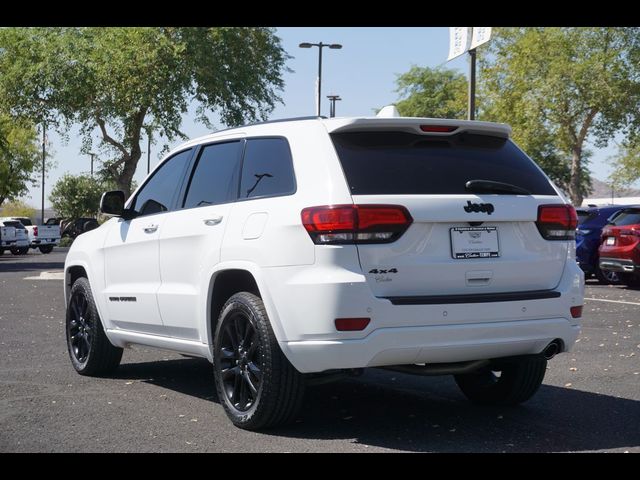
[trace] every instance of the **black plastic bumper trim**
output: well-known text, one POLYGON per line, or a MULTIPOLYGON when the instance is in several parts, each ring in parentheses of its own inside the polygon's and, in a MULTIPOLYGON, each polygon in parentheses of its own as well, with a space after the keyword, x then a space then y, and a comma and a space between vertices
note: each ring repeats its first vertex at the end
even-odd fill
POLYGON ((453 304, 483 303, 521 301, 556 298, 561 296, 560 292, 553 290, 538 290, 534 291, 497 293, 475 294, 451 295, 417 296, 381 297, 390 301, 395 305, 420 305, 453 304))

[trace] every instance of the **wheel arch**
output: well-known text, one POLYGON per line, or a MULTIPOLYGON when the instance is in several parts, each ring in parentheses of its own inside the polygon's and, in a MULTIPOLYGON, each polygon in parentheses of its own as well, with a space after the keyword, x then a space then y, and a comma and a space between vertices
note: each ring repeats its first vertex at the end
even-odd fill
POLYGON ((235 293, 242 291, 248 291, 260 297, 264 304, 277 340, 284 338, 278 315, 272 300, 271 296, 258 267, 250 262, 234 262, 220 267, 209 276, 208 292, 206 306, 206 339, 212 354, 213 339, 219 315, 226 301, 235 293))
POLYGON ((65 265, 64 286, 64 291, 65 309, 68 302, 71 289, 75 281, 81 277, 87 278, 90 284, 94 301, 104 328, 105 326, 103 311, 103 307, 97 294, 100 288, 96 281, 94 273, 87 262, 82 259, 75 259, 71 261, 68 259, 65 265))

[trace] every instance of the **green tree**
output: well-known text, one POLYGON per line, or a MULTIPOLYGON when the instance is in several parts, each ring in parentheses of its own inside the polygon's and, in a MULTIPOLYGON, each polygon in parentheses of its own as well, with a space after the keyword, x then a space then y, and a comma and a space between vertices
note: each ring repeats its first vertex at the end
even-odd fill
POLYGON ((75 175, 65 174, 56 183, 53 188, 49 197, 52 206, 59 216, 66 218, 74 218, 90 216, 96 216, 99 208, 100 199, 103 192, 109 189, 108 186, 88 175, 75 175))
POLYGON ((35 218, 35 209, 27 204, 23 201, 19 200, 15 200, 10 202, 6 202, 2 207, 2 212, 1 216, 12 217, 20 217, 35 218))
POLYGON ((409 71, 398 76, 396 92, 400 95, 400 100, 395 104, 401 116, 465 119, 467 114, 467 81, 464 75, 454 70, 438 68, 420 67, 413 65, 409 71))
POLYGON ((0 114, 0 206, 7 200, 13 200, 27 193, 29 186, 34 181, 33 176, 39 165, 39 160, 36 130, 28 122, 15 120, 6 115, 0 114))
POLYGON ((633 138, 624 143, 619 149, 618 154, 613 160, 614 170, 609 179, 619 188, 630 186, 640 178, 640 138, 633 138))
POLYGON ((234 125, 265 118, 279 100, 278 93, 283 87, 282 75, 288 57, 273 30, 268 28, 103 28, 60 28, 0 28, 0 99, 4 98, 12 113, 52 125, 62 132, 72 124, 80 123, 84 138, 83 153, 90 151, 93 131, 100 131, 103 166, 120 189, 130 194, 131 182, 141 155, 140 141, 143 133, 159 132, 170 140, 185 136, 180 132, 181 118, 193 99, 197 103, 196 119, 211 127, 209 115, 216 112, 225 124, 234 125))
POLYGON ((509 123, 514 129, 514 139, 548 171, 552 171, 575 205, 580 205, 589 188, 587 141, 593 141, 597 147, 604 147, 618 131, 630 132, 633 125, 637 121, 640 104, 640 65, 637 61, 639 54, 640 28, 581 28, 499 28, 488 46, 489 54, 484 56, 481 69, 482 119, 509 123))

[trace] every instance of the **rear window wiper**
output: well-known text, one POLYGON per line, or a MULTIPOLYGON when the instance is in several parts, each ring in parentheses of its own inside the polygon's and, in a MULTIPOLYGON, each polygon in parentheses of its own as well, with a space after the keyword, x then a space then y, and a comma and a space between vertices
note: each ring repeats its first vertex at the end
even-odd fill
POLYGON ((477 179, 467 181, 465 185, 466 189, 478 193, 510 193, 528 195, 532 195, 529 191, 516 185, 489 180, 483 180, 477 179))

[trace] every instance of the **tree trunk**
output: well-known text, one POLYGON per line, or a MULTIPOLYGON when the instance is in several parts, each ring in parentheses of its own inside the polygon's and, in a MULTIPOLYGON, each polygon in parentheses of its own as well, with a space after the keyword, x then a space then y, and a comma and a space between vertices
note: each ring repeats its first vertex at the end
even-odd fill
POLYGON ((581 147, 574 147, 572 154, 571 170, 570 174, 569 193, 572 204, 576 207, 581 206, 583 198, 580 186, 581 184, 581 175, 582 171, 581 166, 581 161, 582 151, 581 147))
POLYGON ((125 161, 122 170, 117 176, 116 181, 119 190, 122 190, 125 194, 125 198, 129 198, 132 192, 131 188, 133 177, 135 173, 139 159, 141 158, 141 152, 139 146, 134 148, 130 156, 125 161))

